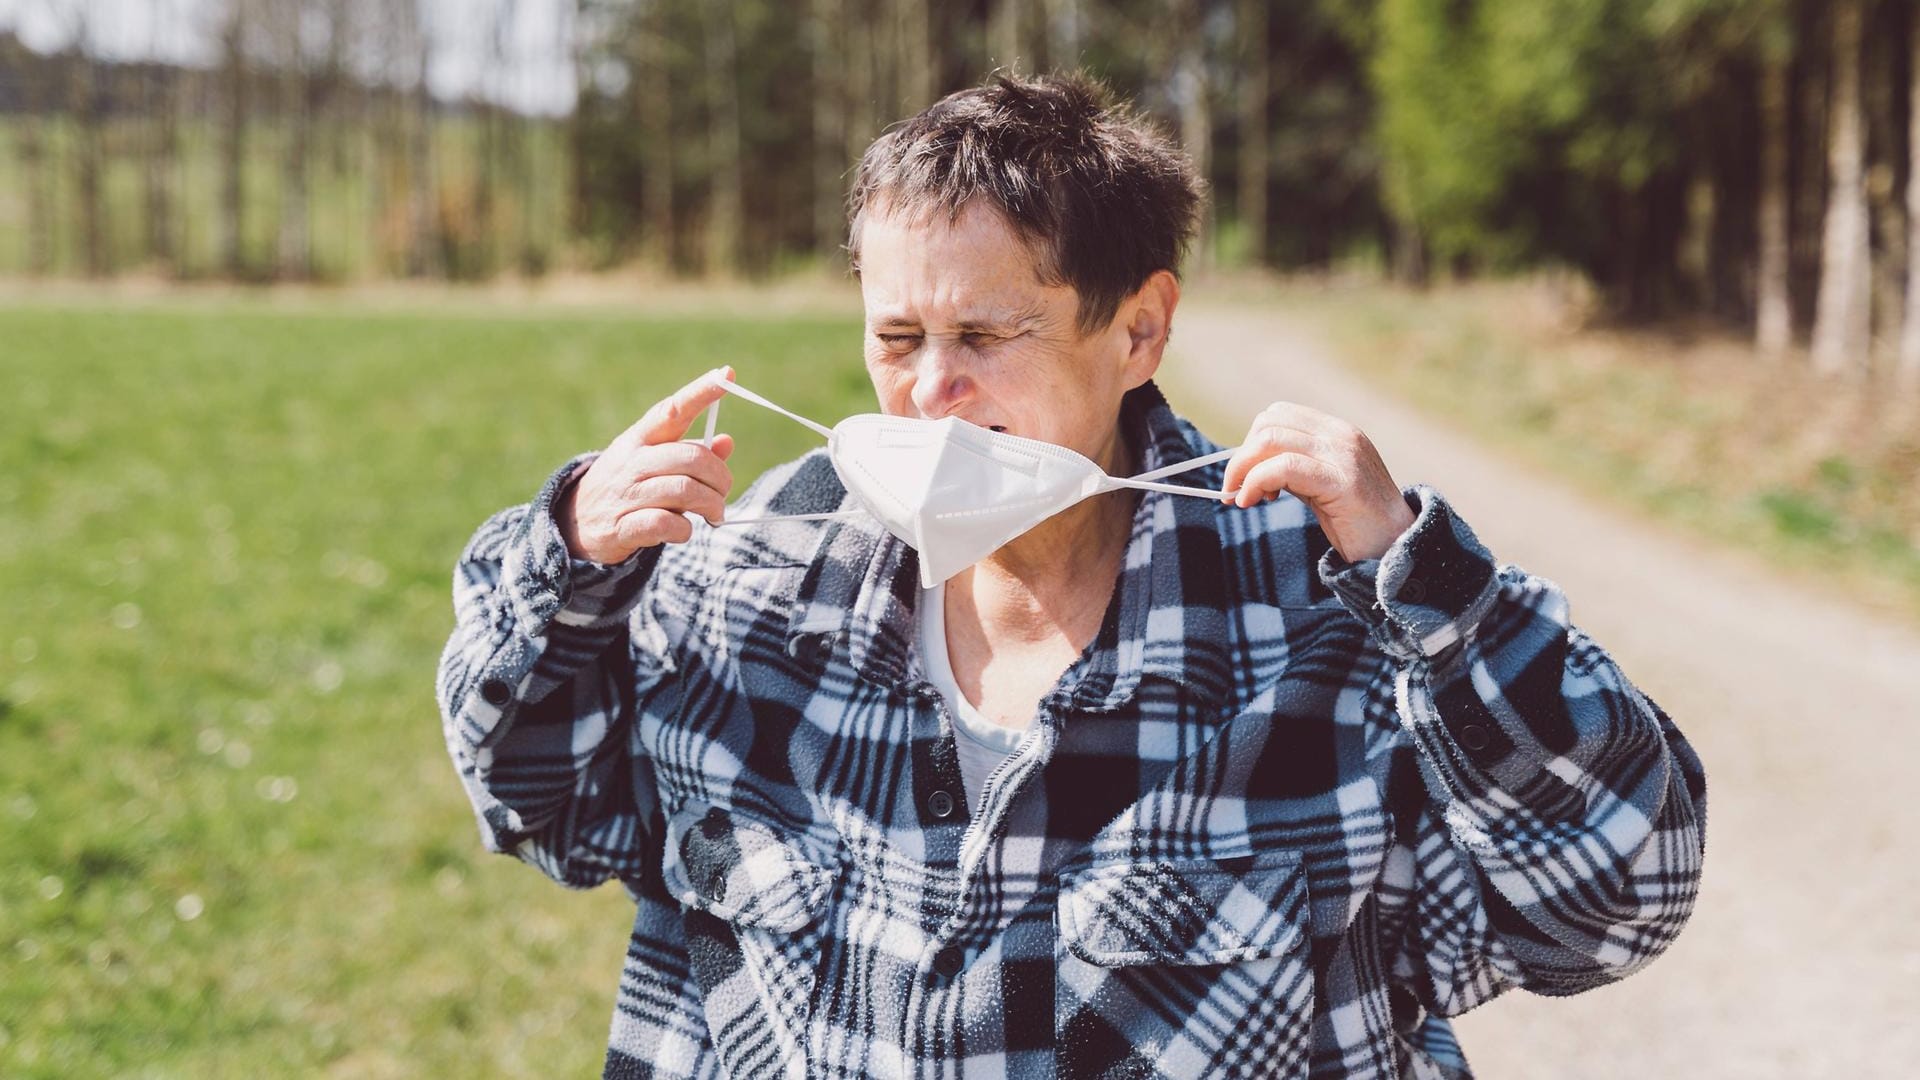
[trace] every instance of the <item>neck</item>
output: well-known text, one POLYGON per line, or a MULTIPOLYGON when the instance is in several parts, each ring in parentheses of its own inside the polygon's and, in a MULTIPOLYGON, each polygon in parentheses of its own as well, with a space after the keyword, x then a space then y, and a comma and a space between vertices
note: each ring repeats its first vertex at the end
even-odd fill
MULTIPOLYGON (((1104 612, 1123 562, 1141 492, 1125 489, 1093 496, 1043 522, 947 582, 948 602, 1001 634, 1017 638, 1044 639, 1066 631, 1070 637, 1091 639, 1104 612)), ((1134 460, 1117 432, 1095 459, 1111 474, 1123 474, 1134 460)))

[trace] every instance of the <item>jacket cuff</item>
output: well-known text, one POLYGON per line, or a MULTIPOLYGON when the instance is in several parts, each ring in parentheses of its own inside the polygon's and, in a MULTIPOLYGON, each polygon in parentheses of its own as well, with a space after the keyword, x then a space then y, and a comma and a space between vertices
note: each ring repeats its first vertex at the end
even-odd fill
POLYGON ((507 584, 519 616, 531 626, 543 627, 556 620, 573 625, 595 625, 629 613, 663 548, 659 545, 640 549, 618 564, 604 564, 572 556, 553 513, 556 505, 599 453, 579 454, 549 476, 534 499, 526 517, 517 560, 507 584))
POLYGON ((1405 486, 1401 493, 1417 518, 1380 558, 1350 562, 1329 546, 1316 567, 1321 580, 1367 626, 1375 640, 1400 664, 1435 658, 1466 638, 1491 607, 1500 593, 1495 558, 1437 490, 1424 483, 1405 486))

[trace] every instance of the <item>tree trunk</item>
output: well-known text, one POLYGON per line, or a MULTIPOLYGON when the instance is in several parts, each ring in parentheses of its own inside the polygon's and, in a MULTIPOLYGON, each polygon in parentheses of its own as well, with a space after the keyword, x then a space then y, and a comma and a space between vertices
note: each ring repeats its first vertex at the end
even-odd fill
POLYGON ((1267 0, 1241 0, 1241 44, 1246 51, 1240 73, 1239 122, 1240 133, 1238 209, 1247 265, 1264 266, 1267 260, 1267 194, 1269 178, 1268 147, 1268 98, 1270 91, 1267 0))
POLYGON ((1392 274, 1395 281, 1423 289, 1430 281, 1429 262, 1425 238, 1414 221, 1396 214, 1392 216, 1390 239, 1392 274))
POLYGON ((515 114, 513 118, 513 151, 519 189, 519 214, 518 259, 520 273, 530 277, 544 276, 548 265, 551 238, 543 234, 540 218, 540 178, 535 154, 536 122, 531 116, 515 114))
MULTIPOLYGON (((364 87, 358 104, 363 123, 359 130, 362 196, 368 229, 369 269, 384 278, 405 273, 403 240, 393 216, 402 205, 396 197, 402 173, 396 158, 406 145, 404 119, 396 99, 407 83, 394 37, 386 37, 381 51, 380 83, 364 87)), ((382 34, 392 33, 393 26, 379 28, 382 34)))
MULTIPOLYGON (((345 271, 357 259, 356 239, 365 237, 364 223, 359 219, 357 201, 338 197, 355 169, 346 133, 365 130, 367 116, 354 114, 347 97, 358 80, 350 77, 346 61, 353 46, 353 14, 348 0, 328 0, 326 25, 328 37, 324 65, 318 77, 306 79, 306 110, 311 133, 310 142, 317 139, 321 146, 320 165, 329 183, 323 191, 336 193, 330 232, 338 232, 338 262, 328 269, 337 274, 345 271)), ((310 242, 308 272, 311 277, 319 260, 312 256, 310 242)), ((313 195, 309 190, 309 220, 311 224, 313 195)), ((314 165, 310 151, 309 177, 314 165)))
MULTIPOLYGON (((1208 84, 1201 24, 1205 13, 1205 0, 1190 0, 1177 11, 1179 43, 1174 76, 1174 97, 1178 104, 1180 142, 1203 181, 1210 176, 1212 131, 1208 84)), ((1213 209, 1211 197, 1203 201, 1192 250, 1192 264, 1199 269, 1209 269, 1213 263, 1213 209)))
POLYGON ((997 0, 990 17, 990 63, 1008 74, 1031 70, 1031 57, 1025 54, 1026 0, 997 0))
POLYGON ((178 158, 178 87, 182 75, 177 69, 165 68, 156 63, 148 69, 146 104, 145 218, 147 257, 170 270, 176 269, 177 253, 173 188, 178 158))
POLYGON ((642 246, 660 269, 676 266, 674 177, 675 161, 672 125, 672 82, 667 60, 668 26, 665 0, 651 0, 637 39, 639 73, 634 85, 643 157, 641 201, 645 234, 642 246))
POLYGON ((289 65, 279 76, 283 121, 286 130, 282 147, 280 216, 277 248, 279 277, 292 280, 305 280, 311 276, 309 213, 309 161, 311 142, 311 119, 308 108, 307 73, 300 57, 296 26, 291 56, 284 58, 289 65))
POLYGON ((1760 150, 1760 190, 1758 220, 1758 240, 1756 344, 1763 353, 1777 356, 1789 348, 1793 331, 1789 282, 1789 168, 1788 151, 1790 120, 1788 90, 1789 60, 1782 49, 1781 55, 1767 57, 1761 76, 1759 110, 1762 135, 1760 150))
POLYGON ((416 16, 409 23, 417 56, 409 97, 408 140, 408 273, 415 277, 441 276, 445 272, 437 217, 434 142, 435 134, 434 105, 428 81, 432 55, 432 43, 416 16))
POLYGON ((1822 251, 1822 267, 1812 353, 1814 369, 1827 374, 1858 372, 1866 367, 1869 332, 1869 231, 1864 175, 1864 144, 1860 94, 1861 0, 1840 0, 1834 7, 1832 87, 1829 114, 1829 187, 1822 251))
POLYGON ((104 194, 104 167, 103 128, 105 118, 96 68, 88 47, 89 35, 83 18, 75 42, 70 68, 70 114, 73 118, 77 143, 77 197, 81 221, 85 271, 89 276, 102 277, 111 272, 110 231, 104 194))
POLYGON ((930 40, 930 20, 926 0, 891 0, 897 35, 900 79, 898 89, 905 116, 917 112, 932 102, 936 92, 930 40))
POLYGON ((1828 88, 1833 49, 1828 46, 1831 29, 1829 14, 1811 4, 1802 4, 1793 9, 1793 41, 1809 43, 1803 48, 1797 47, 1790 73, 1789 92, 1792 128, 1789 135, 1789 290, 1793 325, 1810 329, 1816 317, 1827 198, 1828 88))
POLYGON ((1897 371, 1898 380, 1908 386, 1920 387, 1920 17, 1912 21, 1908 47, 1913 60, 1908 87, 1910 104, 1908 149, 1910 168, 1905 197, 1908 230, 1905 314, 1897 371))
POLYGON ((456 275, 471 278, 488 278, 497 272, 499 243, 498 206, 500 189, 501 137, 504 109, 495 90, 502 85, 506 64, 506 44, 512 12, 497 6, 488 35, 488 73, 474 96, 480 121, 472 227, 467 248, 456 261, 454 269, 456 275))
POLYGON ((842 0, 846 14, 844 33, 845 76, 847 111, 845 115, 846 158, 848 165, 856 165, 877 132, 875 101, 874 37, 865 9, 868 0, 842 0))
POLYGON ((724 275, 736 272, 741 267, 744 188, 733 0, 709 0, 701 5, 706 18, 706 55, 709 78, 708 146, 712 170, 707 235, 707 271, 724 275))
POLYGON ((48 90, 37 77, 30 77, 23 85, 24 110, 19 122, 19 155, 26 192, 27 270, 30 275, 43 276, 51 272, 53 259, 53 209, 51 179, 51 145, 45 127, 45 106, 48 90))
POLYGON ((1075 69, 1080 66, 1084 31, 1084 14, 1079 0, 1045 0, 1044 6, 1046 22, 1046 62, 1050 71, 1061 72, 1075 69))
POLYGON ((1904 14, 1888 4, 1863 12, 1862 101, 1864 156, 1863 163, 1869 222, 1869 289, 1868 366, 1872 366, 1873 342, 1896 342, 1901 331, 1897 321, 1903 306, 1906 233, 1904 226, 1903 193, 1895 189, 1894 151, 1899 136, 1897 112, 1906 103, 1895 83, 1905 58, 1887 46, 1893 39, 1905 40, 1905 22, 1893 26, 1891 18, 1904 14))
POLYGON ((231 0, 229 15, 222 32, 223 68, 223 103, 226 109, 222 134, 221 230, 220 235, 221 265, 228 276, 236 278, 244 276, 244 174, 247 116, 244 45, 245 24, 242 0, 231 0))
POLYGON ((830 264, 838 265, 846 227, 845 200, 847 167, 844 97, 839 73, 844 65, 838 46, 842 24, 841 0, 812 0, 809 26, 812 70, 813 230, 815 251, 830 264))
MULTIPOLYGON (((594 62, 587 41, 585 0, 574 0, 571 9, 572 29, 570 58, 576 83, 576 102, 566 121, 567 149, 570 164, 565 225, 566 238, 570 241, 590 241, 593 228, 592 204, 596 194, 587 163, 594 149, 595 134, 589 120, 597 117, 602 110, 591 67, 594 62)), ((635 65, 632 82, 638 84, 642 74, 638 69, 640 59, 636 52, 631 58, 635 65)))

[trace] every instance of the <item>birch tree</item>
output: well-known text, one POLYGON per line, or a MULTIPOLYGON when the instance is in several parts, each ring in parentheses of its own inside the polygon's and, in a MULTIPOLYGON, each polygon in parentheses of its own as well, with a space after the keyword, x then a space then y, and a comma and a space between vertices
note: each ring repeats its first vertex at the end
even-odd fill
POLYGON ((1869 228, 1864 171, 1865 152, 1860 89, 1862 10, 1861 0, 1840 0, 1833 6, 1832 55, 1832 83, 1829 108, 1829 175, 1816 320, 1813 333, 1812 363, 1821 373, 1840 374, 1865 367, 1870 326, 1869 287, 1869 228))
POLYGON ((237 278, 243 276, 246 270, 244 226, 245 212, 245 163, 248 119, 246 41, 249 23, 248 0, 228 0, 226 15, 219 34, 221 53, 221 98, 224 114, 220 137, 221 166, 220 262, 227 276, 237 278))
POLYGON ((1771 40, 1763 41, 1758 111, 1761 130, 1756 281, 1756 344, 1764 354, 1781 355, 1791 344, 1792 316, 1789 286, 1789 190, 1791 179, 1788 151, 1792 116, 1789 109, 1789 72, 1791 57, 1785 26, 1773 26, 1767 31, 1771 40))
MULTIPOLYGON (((149 65, 143 82, 144 136, 143 170, 145 239, 146 256, 163 266, 173 269, 177 258, 174 188, 179 156, 179 87, 184 73, 156 62, 149 65)), ((157 57, 161 24, 177 16, 170 2, 163 0, 157 4, 150 46, 157 57)))
POLYGON ((1905 197, 1908 233, 1905 311, 1898 364, 1896 370, 1898 381, 1910 387, 1920 387, 1920 18, 1914 18, 1906 47, 1912 60, 1909 82, 1909 152, 1910 168, 1905 197))

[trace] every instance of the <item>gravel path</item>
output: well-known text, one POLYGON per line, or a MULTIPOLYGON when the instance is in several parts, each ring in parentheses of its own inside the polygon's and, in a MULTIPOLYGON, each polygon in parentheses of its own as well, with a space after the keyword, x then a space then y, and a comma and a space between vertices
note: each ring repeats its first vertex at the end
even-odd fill
POLYGON ((1920 1076, 1920 817, 1911 794, 1920 740, 1920 632, 1782 579, 1751 558, 1622 516, 1546 473, 1498 457, 1459 433, 1350 375, 1312 334, 1283 316, 1199 304, 1183 306, 1162 381, 1182 408, 1217 420, 1214 437, 1236 441, 1257 409, 1276 399, 1304 403, 1355 422, 1375 441, 1398 483, 1427 482, 1444 492, 1498 557, 1556 581, 1569 595, 1573 619, 1608 648, 1633 681, 1671 713, 1704 759, 1710 787, 1704 892, 1690 925, 1664 957, 1624 982, 1566 1000, 1514 994, 1458 1021, 1468 1057, 1482 1078, 1839 1078, 1920 1076))

